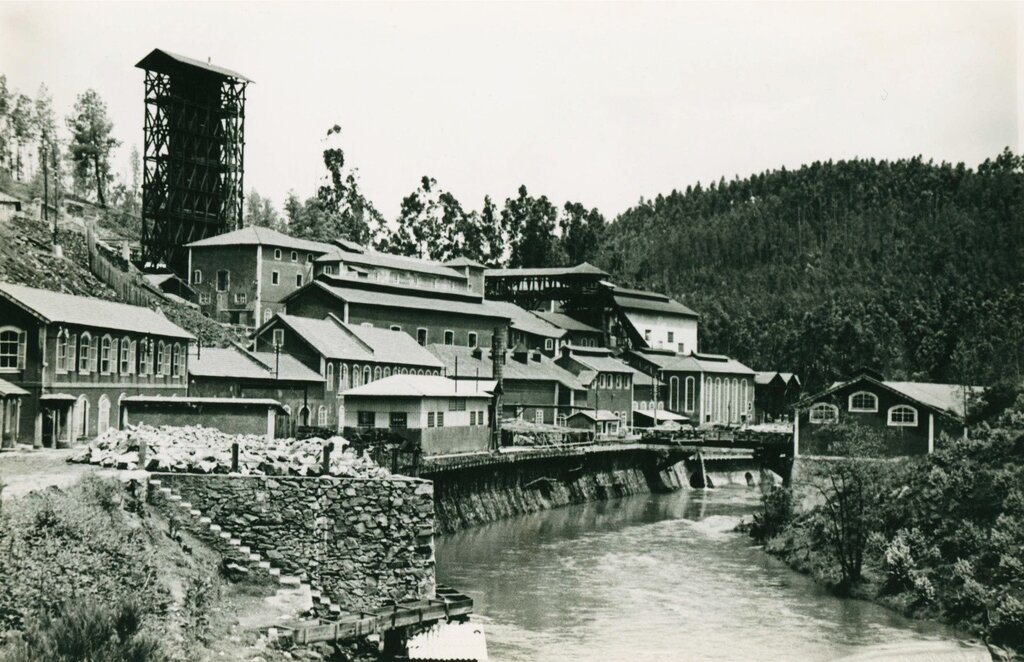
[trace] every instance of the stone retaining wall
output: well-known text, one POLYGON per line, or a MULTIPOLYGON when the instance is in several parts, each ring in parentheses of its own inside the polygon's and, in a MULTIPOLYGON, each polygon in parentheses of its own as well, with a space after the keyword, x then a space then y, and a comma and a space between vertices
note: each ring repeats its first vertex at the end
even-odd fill
POLYGON ((429 481, 402 477, 386 479, 177 474, 152 474, 219 525, 237 535, 243 543, 289 572, 308 579, 345 610, 372 609, 392 601, 434 598, 435 586, 433 544, 434 516, 433 487, 429 481))

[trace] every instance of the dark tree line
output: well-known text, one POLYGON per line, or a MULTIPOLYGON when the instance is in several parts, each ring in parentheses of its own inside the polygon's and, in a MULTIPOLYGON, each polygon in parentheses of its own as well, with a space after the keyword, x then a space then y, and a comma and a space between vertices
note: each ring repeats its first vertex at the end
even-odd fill
POLYGON ((757 368, 798 371, 813 388, 867 366, 876 366, 893 378, 982 383, 1024 377, 1024 159, 1007 151, 973 169, 916 158, 891 162, 866 160, 814 163, 793 171, 781 169, 704 187, 699 185, 643 202, 621 215, 604 233, 599 264, 620 282, 665 291, 702 313, 701 344, 704 349, 729 353, 757 368))

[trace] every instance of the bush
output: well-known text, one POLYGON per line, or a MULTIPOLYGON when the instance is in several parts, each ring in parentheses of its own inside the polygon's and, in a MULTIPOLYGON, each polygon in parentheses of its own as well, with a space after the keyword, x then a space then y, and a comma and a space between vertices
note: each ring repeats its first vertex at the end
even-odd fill
POLYGON ((762 510, 754 515, 753 522, 750 532, 752 537, 759 541, 764 542, 780 534, 792 521, 794 514, 794 497, 791 489, 774 485, 762 494, 762 510))

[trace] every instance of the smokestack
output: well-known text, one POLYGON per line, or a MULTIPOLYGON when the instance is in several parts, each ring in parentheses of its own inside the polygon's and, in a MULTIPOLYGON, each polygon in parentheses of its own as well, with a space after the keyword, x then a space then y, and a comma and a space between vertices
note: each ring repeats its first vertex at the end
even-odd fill
POLYGON ((500 447, 501 439, 501 420, 503 385, 503 374, 505 359, 505 331, 503 327, 495 327, 492 334, 491 351, 493 378, 496 382, 493 398, 493 410, 491 418, 493 434, 493 443, 492 447, 495 451, 500 447))

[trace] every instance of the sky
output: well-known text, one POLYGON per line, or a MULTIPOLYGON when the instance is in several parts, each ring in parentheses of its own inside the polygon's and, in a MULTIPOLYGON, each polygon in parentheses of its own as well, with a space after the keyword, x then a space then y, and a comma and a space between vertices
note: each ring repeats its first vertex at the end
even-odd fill
POLYGON ((922 157, 974 165, 1008 147, 1018 152, 1024 125, 1024 48, 1024 6, 1010 3, 547 3, 533 2, 469 3, 14 3, 0 2, 0 69, 13 87, 32 96, 45 82, 61 115, 70 112, 77 94, 92 87, 106 100, 121 146, 115 168, 126 174, 130 147, 142 146, 143 72, 133 65, 157 47, 237 70, 251 79, 246 108, 245 185, 281 204, 289 189, 309 197, 324 174, 320 157, 328 127, 339 123, 347 162, 358 168, 363 191, 389 219, 426 174, 470 208, 479 208, 486 193, 501 202, 523 185, 557 204, 575 200, 614 216, 643 199, 693 184, 830 159, 922 157))

